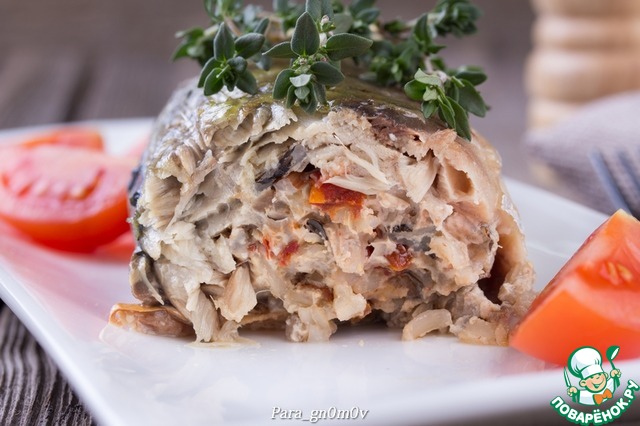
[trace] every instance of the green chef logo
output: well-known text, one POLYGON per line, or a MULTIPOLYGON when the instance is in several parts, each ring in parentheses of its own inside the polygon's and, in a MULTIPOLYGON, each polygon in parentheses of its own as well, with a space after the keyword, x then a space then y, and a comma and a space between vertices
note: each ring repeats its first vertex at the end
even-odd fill
POLYGON ((622 395, 615 401, 614 395, 620 386, 621 370, 616 368, 613 362, 621 348, 617 346, 612 346, 607 349, 606 356, 612 369, 608 372, 605 371, 602 364, 603 358, 599 351, 593 347, 585 346, 577 349, 570 355, 567 366, 564 370, 564 379, 567 390, 567 394, 573 402, 583 406, 593 406, 597 407, 589 411, 574 408, 558 396, 551 401, 551 405, 561 416, 574 423, 584 425, 601 425, 609 423, 621 416, 635 398, 635 394, 640 388, 637 383, 629 379, 622 395), (573 382, 577 379, 577 387, 573 382), (607 404, 611 401, 615 404, 607 404))

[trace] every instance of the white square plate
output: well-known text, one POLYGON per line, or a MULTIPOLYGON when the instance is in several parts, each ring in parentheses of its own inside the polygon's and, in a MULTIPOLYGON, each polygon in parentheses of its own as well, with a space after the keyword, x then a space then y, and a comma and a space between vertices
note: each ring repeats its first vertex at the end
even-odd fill
MULTIPOLYGON (((560 420, 548 403, 557 395, 564 395, 566 390, 561 370, 508 348, 468 345, 446 336, 431 336, 414 342, 401 342, 399 330, 368 328, 342 329, 326 344, 295 344, 286 341, 282 333, 245 333, 256 345, 198 346, 184 340, 141 335, 107 325, 108 312, 115 302, 135 301, 129 293, 126 264, 88 256, 69 255, 43 249, 8 235, 0 235, 0 295, 58 364, 78 394, 102 425, 192 425, 273 423, 285 410, 300 410, 301 419, 284 422, 289 425, 316 420, 325 425, 331 419, 315 419, 324 409, 326 417, 364 416, 366 424, 436 424, 510 418, 531 420, 537 416, 560 420)), ((537 289, 542 288, 586 238, 605 219, 603 215, 524 184, 508 180, 508 187, 521 213, 531 258, 537 270, 537 289)), ((105 135, 110 151, 122 152, 150 131, 151 120, 89 122, 105 135)), ((640 379, 640 361, 615 363, 627 378, 640 379)), ((0 140, 8 140, 43 128, 0 132, 0 140)), ((296 417, 299 413, 288 411, 287 416, 296 417)))

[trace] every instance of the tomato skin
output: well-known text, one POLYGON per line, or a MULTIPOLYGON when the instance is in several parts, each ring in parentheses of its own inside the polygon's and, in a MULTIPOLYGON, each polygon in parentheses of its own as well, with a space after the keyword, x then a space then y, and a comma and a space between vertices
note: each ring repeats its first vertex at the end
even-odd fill
POLYGON ((67 128, 61 128, 20 142, 20 146, 30 148, 48 145, 65 146, 77 148, 89 149, 99 151, 104 151, 104 142, 101 134, 94 130, 77 127, 69 127, 67 128))
POLYGON ((578 347, 590 345, 604 354, 609 346, 620 346, 619 359, 640 358, 640 222, 622 211, 618 211, 593 233, 535 300, 528 313, 511 335, 510 343, 512 347, 546 361, 558 364, 566 364, 569 356, 578 347))
POLYGON ((0 165, 0 218, 38 242, 56 249, 78 252, 91 252, 98 246, 109 242, 128 230, 127 218, 128 214, 126 186, 135 160, 128 158, 115 158, 96 151, 65 146, 47 144, 27 147, 15 147, 4 152, 0 165))

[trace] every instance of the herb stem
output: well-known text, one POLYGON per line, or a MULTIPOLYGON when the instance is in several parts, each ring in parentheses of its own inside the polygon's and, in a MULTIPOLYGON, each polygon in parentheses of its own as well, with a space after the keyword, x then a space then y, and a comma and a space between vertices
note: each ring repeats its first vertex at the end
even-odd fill
POLYGON ((425 68, 427 73, 430 74, 434 73, 433 64, 432 66, 431 59, 431 55, 427 55, 424 60, 425 68))

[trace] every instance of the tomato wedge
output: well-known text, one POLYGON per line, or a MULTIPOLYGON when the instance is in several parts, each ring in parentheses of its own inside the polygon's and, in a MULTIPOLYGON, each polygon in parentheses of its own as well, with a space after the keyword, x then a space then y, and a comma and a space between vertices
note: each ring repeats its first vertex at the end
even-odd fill
POLYGON ((640 222, 623 211, 618 211, 594 232, 535 300, 526 316, 512 334, 510 341, 511 346, 521 351, 552 363, 565 364, 572 351, 582 346, 592 346, 604 354, 609 346, 620 346, 619 359, 640 357, 640 222))
POLYGON ((20 146, 31 148, 47 145, 55 145, 89 149, 99 151, 104 151, 104 142, 101 134, 94 130, 77 127, 70 127, 56 130, 30 138, 20 143, 20 146))
POLYGON ((28 147, 14 147, 3 152, 0 162, 0 217, 34 240, 51 247, 74 252, 90 252, 98 246, 111 241, 128 230, 127 217, 127 196, 126 189, 132 169, 135 165, 135 159, 111 157, 96 151, 57 145, 37 145, 28 147))

